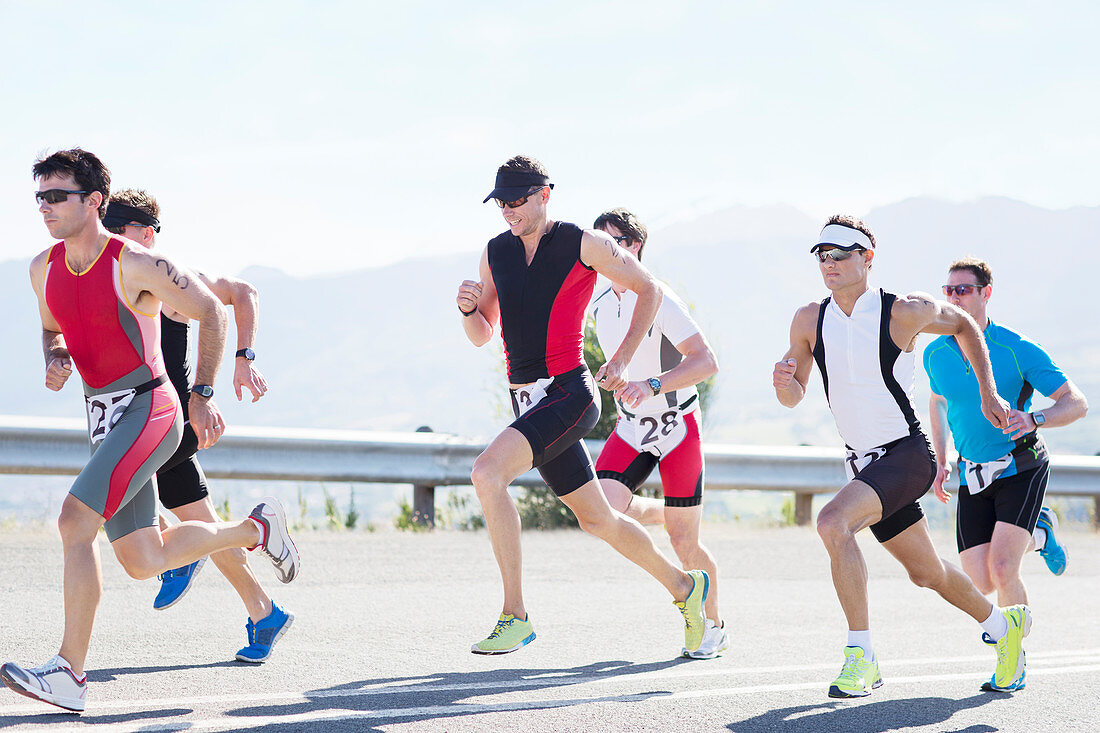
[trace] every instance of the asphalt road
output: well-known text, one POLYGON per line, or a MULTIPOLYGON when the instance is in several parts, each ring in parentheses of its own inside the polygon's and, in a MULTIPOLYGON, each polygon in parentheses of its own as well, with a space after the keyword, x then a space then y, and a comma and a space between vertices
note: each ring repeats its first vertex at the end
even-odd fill
MULTIPOLYGON (((0 728, 22 731, 85 729, 99 731, 349 730, 420 731, 823 731, 1068 731, 1100 729, 1100 634, 1095 613, 1100 594, 1100 535, 1085 529, 1063 533, 1072 550, 1069 572, 1056 579, 1035 555, 1024 562, 1036 622, 1028 641, 1028 686, 1011 696, 978 691, 996 664, 975 623, 930 591, 913 588, 899 566, 868 536, 862 539, 871 574, 872 629, 886 685, 861 701, 831 701, 825 691, 843 663, 844 622, 829 580, 827 558, 813 529, 707 525, 706 540, 720 562, 720 599, 734 645, 718 660, 680 660, 681 618, 658 584, 599 541, 573 531, 524 534, 526 599, 539 639, 518 652, 496 657, 472 656, 468 646, 491 630, 502 597, 486 533, 303 533, 297 537, 303 558, 302 575, 291 585, 281 586, 262 556, 252 560, 262 581, 280 603, 296 612, 296 621, 266 664, 254 668, 231 660, 245 640, 243 606, 209 563, 185 600, 164 612, 150 609, 157 581, 136 582, 125 576, 104 540, 104 594, 90 653, 87 711, 78 717, 0 689, 0 728)), ((55 654, 61 631, 61 549, 55 534, 45 529, 3 528, 0 539, 0 660, 36 665, 55 654)), ((946 557, 955 557, 950 536, 936 534, 937 545, 946 557)), ((660 545, 671 553, 662 532, 655 532, 660 545)))

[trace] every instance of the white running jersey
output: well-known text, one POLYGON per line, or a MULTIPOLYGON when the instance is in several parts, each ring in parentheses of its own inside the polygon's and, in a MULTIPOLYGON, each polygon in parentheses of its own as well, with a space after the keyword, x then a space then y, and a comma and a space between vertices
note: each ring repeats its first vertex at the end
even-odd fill
POLYGON ((889 334, 891 308, 897 296, 876 288, 867 291, 856 301, 851 317, 847 316, 830 297, 821 302, 813 357, 821 373, 826 397, 840 434, 849 449, 862 453, 921 431, 913 401, 915 352, 903 352, 893 341, 889 334))
MULTIPOLYGON (((680 363, 684 357, 675 346, 701 330, 691 317, 686 306, 666 284, 660 283, 663 294, 663 300, 652 326, 646 334, 627 368, 628 380, 635 381, 657 377, 680 363)), ((636 293, 627 289, 620 297, 609 286, 592 303, 597 339, 606 358, 610 358, 620 346, 630 325, 637 299, 636 293)), ((635 415, 664 411, 683 404, 697 396, 697 390, 692 386, 645 399, 634 411, 635 415)), ((685 413, 698 408, 696 399, 685 413)))

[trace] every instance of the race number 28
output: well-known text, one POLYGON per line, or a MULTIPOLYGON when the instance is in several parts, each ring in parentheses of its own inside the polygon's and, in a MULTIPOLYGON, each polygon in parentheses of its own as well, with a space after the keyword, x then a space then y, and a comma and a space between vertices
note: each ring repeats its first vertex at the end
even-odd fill
POLYGON ((656 417, 649 416, 641 418, 639 422, 639 426, 646 427, 648 431, 641 441, 641 445, 656 442, 661 437, 668 437, 677 426, 678 422, 678 411, 674 410, 664 412, 660 416, 660 423, 656 417))

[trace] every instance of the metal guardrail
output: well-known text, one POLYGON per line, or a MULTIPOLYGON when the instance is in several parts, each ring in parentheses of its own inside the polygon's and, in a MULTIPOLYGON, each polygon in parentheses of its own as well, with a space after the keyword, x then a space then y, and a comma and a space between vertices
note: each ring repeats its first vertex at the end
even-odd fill
MULTIPOLYGON (((434 519, 434 487, 468 484, 473 461, 486 446, 483 442, 432 432, 398 433, 282 428, 232 427, 216 446, 200 454, 205 473, 212 478, 413 484, 415 510, 428 523, 434 519)), ((810 521, 813 494, 834 492, 846 482, 840 448, 743 446, 704 443, 707 490, 770 490, 794 492, 796 520, 803 525, 810 521)), ((77 475, 89 457, 87 432, 80 420, 0 416, 0 474, 77 475)), ((1051 458, 1054 479, 1047 491, 1053 495, 1094 496, 1100 516, 1100 457, 1058 455, 1051 458)), ((515 485, 536 486, 543 483, 533 470, 516 480, 515 485)), ((586 441, 593 456, 598 455, 602 442, 586 441)), ((657 473, 647 485, 660 485, 657 473)))

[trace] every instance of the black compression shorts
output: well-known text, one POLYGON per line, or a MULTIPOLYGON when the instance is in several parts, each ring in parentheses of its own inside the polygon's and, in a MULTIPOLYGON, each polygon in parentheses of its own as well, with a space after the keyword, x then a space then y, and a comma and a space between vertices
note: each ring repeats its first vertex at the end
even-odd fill
POLYGON ((1049 461, 1044 461, 1041 465, 1009 477, 996 479, 987 488, 976 495, 971 495, 966 487, 960 487, 958 494, 957 519, 957 544, 960 552, 967 549, 991 542, 994 527, 997 522, 1004 522, 1033 532, 1042 505, 1049 477, 1049 461))
POLYGON ((885 446, 886 452, 883 456, 873 461, 856 474, 855 478, 869 485, 877 494, 882 505, 882 517, 879 521, 869 528, 880 543, 886 542, 919 521, 924 516, 918 501, 931 486, 936 474, 935 456, 926 436, 922 432, 895 441, 885 446))
POLYGON ((533 465, 558 497, 572 492, 595 478, 592 460, 583 439, 599 421, 600 405, 592 377, 585 365, 552 378, 540 400, 528 407, 523 401, 531 389, 512 390, 512 406, 517 418, 510 426, 520 432, 529 443, 533 456, 533 465), (521 405, 526 408, 521 416, 521 405))

